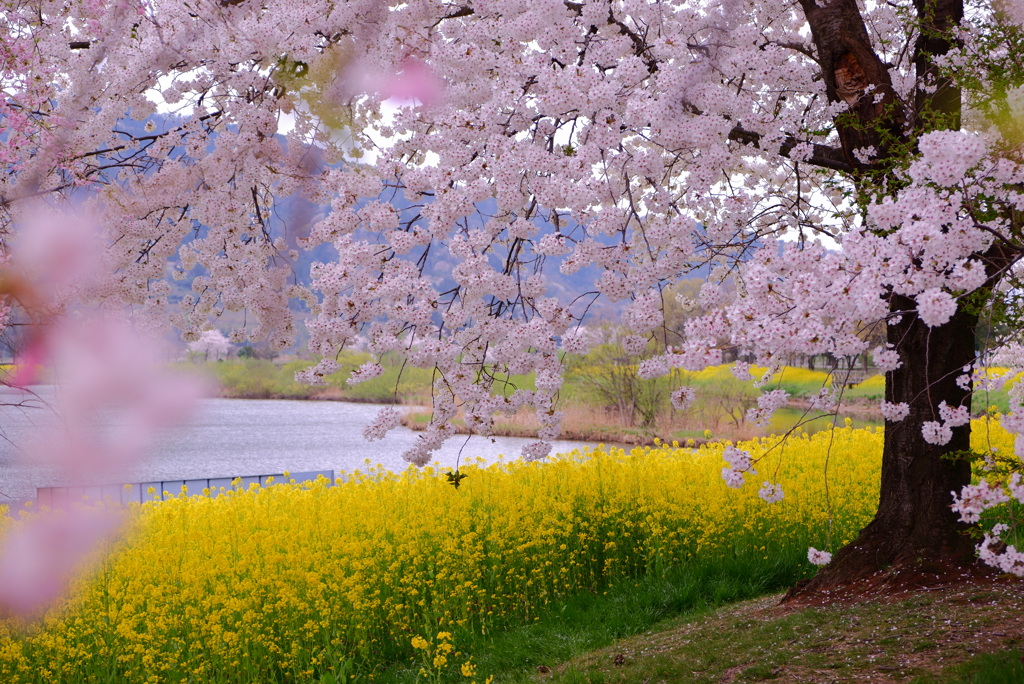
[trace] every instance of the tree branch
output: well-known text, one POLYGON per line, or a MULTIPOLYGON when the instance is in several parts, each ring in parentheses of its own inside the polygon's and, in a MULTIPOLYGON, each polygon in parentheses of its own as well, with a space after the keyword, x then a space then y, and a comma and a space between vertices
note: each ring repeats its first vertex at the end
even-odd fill
POLYGON ((904 104, 897 96, 886 66, 874 50, 857 0, 834 0, 821 6, 816 0, 799 0, 811 30, 812 40, 822 72, 828 99, 832 103, 845 102, 850 109, 835 120, 846 161, 853 169, 883 168, 892 163, 889 153, 893 141, 904 139, 904 104), (874 147, 876 159, 865 164, 858 159, 856 151, 874 147))
MULTIPOLYGON (((799 145, 804 143, 812 145, 812 152, 810 158, 798 160, 815 166, 843 172, 852 172, 853 168, 848 162, 844 153, 841 149, 799 140, 793 136, 787 136, 779 145, 777 153, 790 159, 793 150, 799 145)), ((761 144, 762 138, 761 134, 746 130, 740 125, 734 127, 729 133, 728 138, 739 143, 752 146, 758 149, 763 149, 761 144)))
MULTIPOLYGON (((88 157, 105 155, 127 149, 131 143, 150 142, 181 131, 184 126, 179 126, 163 132, 142 136, 135 136, 129 133, 122 131, 114 131, 117 133, 131 137, 131 142, 98 150, 83 153, 75 157, 75 159, 83 159, 88 157)), ((219 110, 202 116, 198 117, 198 121, 206 121, 220 116, 223 112, 219 110)))

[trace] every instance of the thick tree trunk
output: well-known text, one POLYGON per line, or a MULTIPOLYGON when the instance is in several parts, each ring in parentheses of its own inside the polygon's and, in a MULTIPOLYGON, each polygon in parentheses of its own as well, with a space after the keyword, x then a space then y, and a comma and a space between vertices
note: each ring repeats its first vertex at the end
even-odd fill
POLYGON ((923 438, 922 423, 941 420, 937 407, 942 400, 952 407, 970 404, 970 392, 955 381, 975 359, 974 341, 977 316, 960 309, 947 324, 929 329, 916 315, 913 300, 893 296, 890 307, 893 312, 904 311, 898 323, 888 325, 888 339, 900 353, 903 365, 886 376, 886 401, 909 404, 911 414, 897 423, 886 422, 882 460, 880 496, 877 514, 854 542, 839 550, 814 579, 790 593, 794 597, 848 585, 870 578, 894 584, 940 582, 977 565, 966 525, 951 511, 952 493, 970 482, 970 463, 963 457, 970 448, 970 424, 952 428, 952 439, 945 445, 932 445, 923 438))
MULTIPOLYGON (((840 550, 812 581, 791 591, 790 597, 800 597, 869 579, 900 584, 938 581, 977 565, 967 528, 951 510, 952 494, 970 482, 970 463, 963 456, 970 448, 970 424, 952 429, 952 439, 943 446, 926 442, 921 427, 927 421, 941 421, 937 407, 944 400, 951 408, 970 404, 970 391, 956 384, 965 366, 974 363, 977 316, 960 309, 947 324, 930 329, 917 317, 915 300, 893 295, 890 300, 890 312, 901 317, 887 325, 887 339, 899 351, 903 366, 886 375, 886 401, 909 404, 911 414, 897 423, 886 422, 882 460, 879 507, 874 519, 853 542, 840 550)), ((894 93, 886 66, 872 47, 857 0, 836 0, 828 3, 800 0, 811 29, 830 102, 847 101, 852 115, 839 116, 835 122, 857 182, 871 184, 883 193, 892 176, 887 171, 919 134, 929 130, 960 127, 961 92, 937 71, 933 60, 951 49, 951 30, 963 15, 963 0, 914 0, 920 29, 913 53, 920 86, 908 111, 894 93), (879 155, 869 164, 859 163, 852 150, 871 145, 879 155), (934 86, 922 87, 931 78, 934 86), (882 94, 865 97, 866 92, 882 94)))

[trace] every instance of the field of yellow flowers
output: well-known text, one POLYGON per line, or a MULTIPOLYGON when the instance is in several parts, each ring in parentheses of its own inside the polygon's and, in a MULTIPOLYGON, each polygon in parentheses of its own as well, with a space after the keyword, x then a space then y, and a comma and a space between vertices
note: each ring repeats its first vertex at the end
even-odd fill
MULTIPOLYGON (((331 486, 325 481, 229 491, 218 497, 188 496, 132 508, 128 532, 76 584, 70 596, 31 626, 0 622, 0 682, 321 682, 373 678, 395 663, 421 659, 424 677, 483 682, 470 656, 457 650, 462 635, 482 635, 530 621, 566 597, 647 576, 743 556, 752 563, 805 562, 808 545, 835 550, 867 522, 877 501, 881 431, 846 427, 831 433, 741 443, 759 460, 743 489, 728 489, 721 478, 722 444, 693 449, 667 445, 628 452, 604 448, 568 454, 547 463, 514 462, 463 466, 461 487, 453 487, 444 473, 431 468, 395 474, 371 467, 331 486), (756 495, 763 480, 782 484, 784 500, 770 505, 756 495)), ((975 431, 987 446, 1010 443, 1007 434, 989 427, 975 431)), ((0 515, 0 527, 20 523, 0 515)))

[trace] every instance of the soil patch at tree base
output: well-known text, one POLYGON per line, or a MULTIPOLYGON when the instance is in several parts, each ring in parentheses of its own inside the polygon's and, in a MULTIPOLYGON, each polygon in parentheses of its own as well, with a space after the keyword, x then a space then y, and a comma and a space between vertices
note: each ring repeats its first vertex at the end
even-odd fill
POLYGON ((1002 574, 978 561, 967 565, 932 563, 925 565, 898 565, 849 582, 822 589, 813 588, 813 580, 802 580, 785 595, 779 604, 795 609, 836 605, 848 605, 871 600, 896 600, 921 592, 944 591, 967 587, 990 588, 1019 584, 1022 580, 1002 574))
POLYGON ((889 591, 891 586, 883 582, 877 588, 886 590, 867 600, 864 594, 847 598, 836 597, 827 605, 799 605, 783 602, 780 594, 732 605, 697 618, 665 625, 665 629, 631 637, 557 667, 549 675, 536 677, 536 681, 671 682, 743 682, 769 680, 776 682, 906 682, 915 680, 934 682, 958 681, 957 668, 977 655, 1024 647, 1024 582, 1015 578, 985 576, 955 584, 915 590, 889 591))

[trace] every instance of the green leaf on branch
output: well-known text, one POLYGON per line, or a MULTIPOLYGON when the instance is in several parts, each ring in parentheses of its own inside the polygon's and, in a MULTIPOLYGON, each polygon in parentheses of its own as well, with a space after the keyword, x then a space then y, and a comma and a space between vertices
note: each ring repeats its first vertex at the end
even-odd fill
POLYGON ((456 489, 458 489, 461 483, 461 481, 468 477, 468 475, 462 473, 457 470, 446 473, 446 477, 449 484, 450 484, 456 489))

